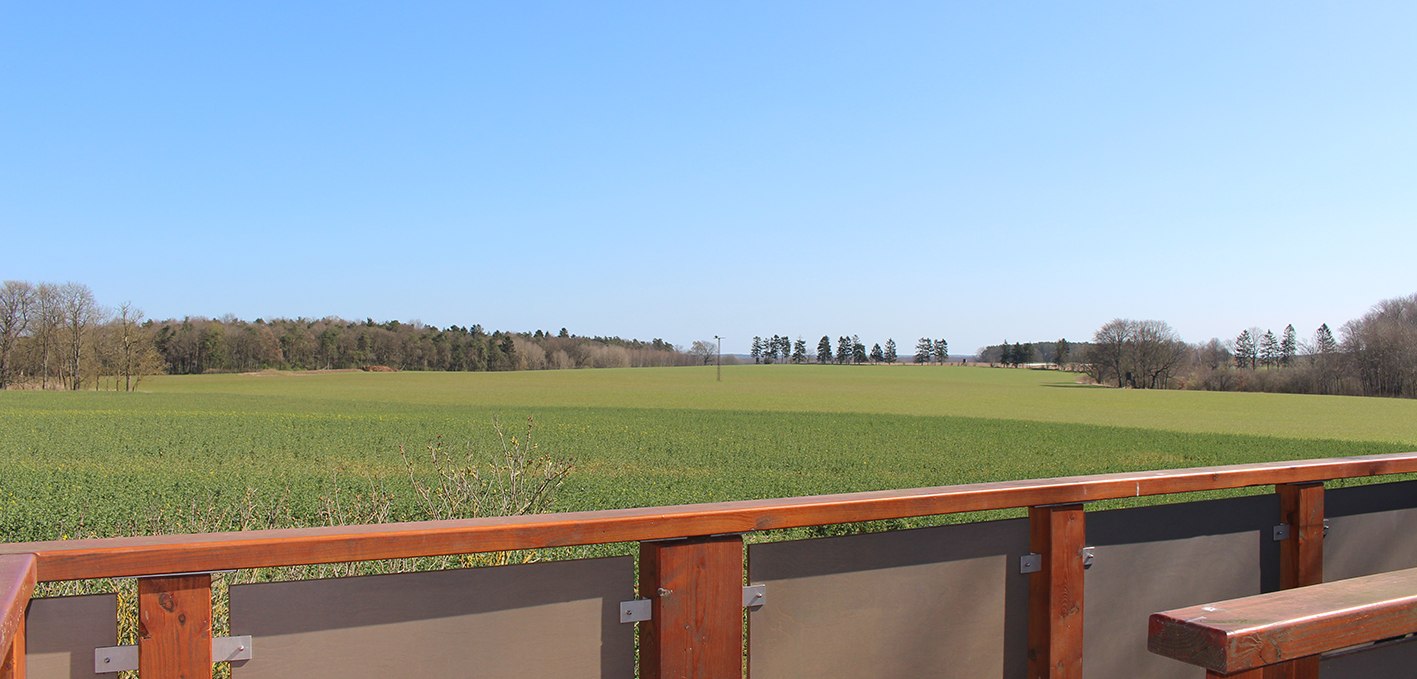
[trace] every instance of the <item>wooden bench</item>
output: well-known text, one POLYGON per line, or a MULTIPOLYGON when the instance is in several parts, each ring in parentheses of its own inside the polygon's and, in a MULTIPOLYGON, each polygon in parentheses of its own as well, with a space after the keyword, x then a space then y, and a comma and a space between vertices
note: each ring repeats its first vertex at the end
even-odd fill
POLYGON ((1417 569, 1409 569, 1161 612, 1150 616, 1148 648, 1152 652, 1205 668, 1208 676, 1256 679, 1264 675, 1264 668, 1303 658, 1312 658, 1316 669, 1317 654, 1417 632, 1417 569))

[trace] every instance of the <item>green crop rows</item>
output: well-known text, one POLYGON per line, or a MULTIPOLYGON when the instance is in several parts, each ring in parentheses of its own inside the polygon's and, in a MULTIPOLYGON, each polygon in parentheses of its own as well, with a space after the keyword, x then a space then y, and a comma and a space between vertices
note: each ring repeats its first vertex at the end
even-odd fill
POLYGON ((149 379, 137 394, 0 392, 0 540, 18 541, 163 530, 161 518, 249 503, 251 498, 285 503, 298 524, 322 524, 320 497, 338 486, 353 494, 376 480, 401 499, 391 519, 418 519, 399 445, 416 455, 436 436, 451 448, 490 448, 495 442, 490 422, 498 417, 514 435, 533 416, 540 449, 575 459, 576 468, 557 500, 559 509, 582 510, 910 487, 993 480, 1417 450, 1417 401, 1280 395, 1116 390, 1077 386, 1069 373, 950 367, 744 366, 725 368, 721 384, 711 368, 592 370, 525 373, 359 373, 224 375, 149 379))

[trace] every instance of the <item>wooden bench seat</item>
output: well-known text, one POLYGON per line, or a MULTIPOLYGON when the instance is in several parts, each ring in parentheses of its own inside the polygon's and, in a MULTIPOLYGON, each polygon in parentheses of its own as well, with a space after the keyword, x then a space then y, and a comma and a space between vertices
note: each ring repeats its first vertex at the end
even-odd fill
POLYGON ((1149 651, 1206 668, 1209 677, 1259 677, 1263 667, 1317 654, 1417 632, 1417 568, 1309 586, 1156 613, 1149 618, 1149 651))

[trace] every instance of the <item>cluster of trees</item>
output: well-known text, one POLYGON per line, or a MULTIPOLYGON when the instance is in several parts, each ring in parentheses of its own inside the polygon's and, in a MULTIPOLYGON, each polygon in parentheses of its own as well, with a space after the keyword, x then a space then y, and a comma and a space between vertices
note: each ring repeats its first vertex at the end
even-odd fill
POLYGON ((1302 339, 1291 323, 1279 333, 1252 327, 1243 330, 1232 340, 1213 339, 1197 344, 1184 343, 1165 322, 1116 319, 1099 328, 1090 343, 1080 345, 1083 366, 1097 383, 1138 388, 1166 387, 1232 391, 1249 391, 1403 397, 1417 397, 1417 294, 1381 301, 1362 317, 1344 324, 1337 337, 1327 323, 1319 325, 1308 339, 1302 339))
POLYGON ((565 328, 554 334, 544 331, 524 332, 486 331, 481 325, 437 327, 414 323, 364 321, 355 322, 333 317, 316 320, 302 318, 246 321, 227 316, 218 320, 194 317, 153 323, 154 341, 170 373, 179 374, 270 369, 341 369, 386 366, 401 370, 440 371, 492 371, 692 365, 699 360, 662 340, 643 341, 609 337, 583 337, 570 334, 565 328))
POLYGON ((0 284, 0 389, 21 385, 77 390, 88 387, 133 390, 143 376, 162 372, 162 363, 141 311, 126 303, 113 310, 100 307, 88 286, 75 283, 53 284, 10 280, 0 284))
POLYGON ((1015 367, 1041 362, 1054 365, 1064 370, 1069 364, 1073 351, 1073 344, 1064 338, 1052 342, 1012 343, 1006 340, 998 345, 989 345, 978 350, 975 360, 996 365, 1015 367))
POLYGON ((1191 353, 1190 348, 1165 321, 1149 320, 1114 319, 1101 327, 1094 335, 1092 343, 1086 348, 1086 360, 1091 375, 1100 384, 1115 383, 1117 387, 1129 386, 1135 388, 1165 388, 1171 385, 1171 379, 1191 353))
MULTIPOLYGON (((815 362, 819 364, 893 364, 899 361, 897 345, 891 337, 883 344, 875 343, 868 349, 858 335, 839 336, 834 344, 829 335, 823 335, 817 344, 815 354, 808 354, 806 342, 800 336, 794 341, 784 335, 774 335, 770 337, 755 336, 752 341, 750 354, 755 363, 769 364, 781 361, 797 364, 815 362)), ((914 360, 922 364, 934 362, 943 363, 948 361, 948 343, 943 339, 920 338, 914 360)), ((708 342, 695 342, 695 348, 702 344, 707 348, 708 342)))
POLYGON ((808 362, 809 358, 807 354, 805 341, 799 336, 795 342, 785 335, 774 335, 768 339, 756 335, 751 342, 750 353, 755 363, 762 363, 769 364, 781 361, 794 363, 798 364, 808 362))
POLYGON ((1300 340, 1291 324, 1277 337, 1270 330, 1261 335, 1258 328, 1243 329, 1233 342, 1222 345, 1215 339, 1203 346, 1207 351, 1207 369, 1198 381, 1202 388, 1329 394, 1417 397, 1417 294, 1379 302, 1365 316, 1342 325, 1338 339, 1326 323, 1319 326, 1308 340, 1300 340))
POLYGON ((918 364, 927 364, 932 363, 943 364, 949 362, 949 355, 948 342, 944 339, 933 339, 926 337, 922 337, 917 342, 914 362, 918 364))
MULTIPOLYGON (((1236 338, 1233 344, 1233 357, 1237 367, 1288 367, 1292 366, 1298 350, 1296 332, 1293 324, 1288 324, 1282 334, 1282 339, 1277 338, 1271 329, 1260 335, 1257 327, 1244 330, 1236 338)), ((1318 332, 1327 333, 1329 343, 1333 342, 1332 334, 1328 329, 1327 324, 1323 324, 1318 332)))

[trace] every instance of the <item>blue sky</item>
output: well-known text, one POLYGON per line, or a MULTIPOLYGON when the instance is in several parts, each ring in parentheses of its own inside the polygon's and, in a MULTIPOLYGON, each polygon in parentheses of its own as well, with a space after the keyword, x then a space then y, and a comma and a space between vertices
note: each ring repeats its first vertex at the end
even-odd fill
POLYGON ((1417 47, 1414 3, 731 3, 423 3, 419 4, 16 3, 0 11, 0 278, 86 282, 107 305, 130 300, 153 316, 341 316, 667 339, 682 344, 721 333, 726 351, 745 351, 753 334, 860 334, 866 342, 946 336, 957 353, 1002 340, 1082 339, 1111 317, 1162 318, 1194 341, 1293 322, 1304 336, 1322 321, 1337 326, 1384 298, 1417 292, 1417 47))

